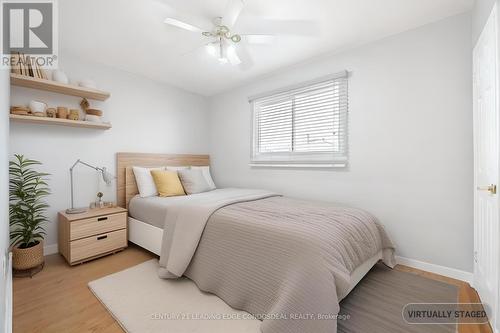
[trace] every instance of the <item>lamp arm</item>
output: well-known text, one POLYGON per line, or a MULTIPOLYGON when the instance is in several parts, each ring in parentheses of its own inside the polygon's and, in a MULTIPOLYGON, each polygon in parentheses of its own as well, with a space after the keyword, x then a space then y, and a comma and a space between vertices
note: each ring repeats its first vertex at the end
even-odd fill
POLYGON ((74 167, 78 164, 82 164, 88 167, 102 172, 103 170, 102 168, 96 167, 89 164, 85 162, 80 160, 79 158, 72 166, 70 169, 70 171, 72 171, 74 167))
POLYGON ((71 194, 71 209, 74 209, 74 197, 73 178, 73 170, 78 164, 82 164, 90 168, 94 169, 98 171, 104 172, 103 168, 96 167, 89 164, 79 159, 70 167, 70 174, 71 194))

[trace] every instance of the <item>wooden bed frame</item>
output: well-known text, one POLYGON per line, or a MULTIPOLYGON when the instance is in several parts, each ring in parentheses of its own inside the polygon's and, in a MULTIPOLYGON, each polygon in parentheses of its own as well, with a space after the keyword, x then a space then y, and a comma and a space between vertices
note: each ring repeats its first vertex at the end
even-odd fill
MULTIPOLYGON (((117 205, 128 209, 129 200, 139 193, 132 168, 133 166, 146 167, 177 166, 208 166, 210 161, 208 155, 172 154, 132 153, 121 152, 116 154, 117 178, 117 205)), ((158 255, 160 254, 163 231, 162 229, 132 218, 128 216, 128 240, 158 255)))
POLYGON ((137 153, 118 152, 116 156, 116 163, 117 169, 116 173, 117 177, 117 205, 124 208, 128 208, 128 204, 131 198, 132 198, 139 193, 132 168, 133 166, 146 167, 177 166, 207 166, 210 164, 209 155, 172 154, 137 153))

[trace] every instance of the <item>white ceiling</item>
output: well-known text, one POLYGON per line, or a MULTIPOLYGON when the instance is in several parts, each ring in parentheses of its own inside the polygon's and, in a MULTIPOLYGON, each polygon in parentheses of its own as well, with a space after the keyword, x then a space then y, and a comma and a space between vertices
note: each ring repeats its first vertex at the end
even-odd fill
POLYGON ((317 32, 308 36, 278 36, 272 45, 252 45, 247 48, 254 61, 254 66, 247 70, 221 64, 199 47, 206 39, 200 35, 164 24, 163 20, 168 16, 189 20, 194 24, 206 25, 213 18, 223 14, 228 0, 59 0, 60 14, 59 18, 60 48, 81 57, 177 86, 193 92, 208 96, 219 93, 268 73, 321 54, 372 41, 472 9, 473 0, 269 0, 248 0, 233 30, 239 33, 263 33, 255 23, 260 19, 273 19, 314 20, 317 32))

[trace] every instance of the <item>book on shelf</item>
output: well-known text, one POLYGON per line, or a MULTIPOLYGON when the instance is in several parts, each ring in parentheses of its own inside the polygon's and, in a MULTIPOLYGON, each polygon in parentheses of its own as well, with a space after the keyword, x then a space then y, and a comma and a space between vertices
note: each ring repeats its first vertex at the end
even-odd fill
POLYGON ((33 57, 21 53, 17 53, 12 55, 13 63, 11 67, 11 73, 47 80, 48 78, 46 71, 40 67, 33 57))

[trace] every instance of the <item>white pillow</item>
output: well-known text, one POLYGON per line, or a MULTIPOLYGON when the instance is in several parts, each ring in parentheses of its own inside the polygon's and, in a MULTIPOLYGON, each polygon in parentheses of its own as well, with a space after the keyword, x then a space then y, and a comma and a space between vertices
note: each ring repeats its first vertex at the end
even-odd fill
POLYGON ((203 175, 208 184, 210 188, 210 190, 212 190, 216 189, 216 187, 215 183, 214 183, 210 173, 209 166, 191 166, 191 169, 198 169, 202 170, 203 175))
POLYGON ((168 171, 174 171, 185 170, 190 169, 190 166, 167 166, 164 168, 168 171))
POLYGON ((210 187, 205 178, 201 169, 185 169, 178 171, 178 175, 181 181, 185 191, 188 195, 210 191, 210 187))
POLYGON ((151 170, 165 170, 165 168, 161 167, 152 168, 136 167, 134 165, 133 169, 140 197, 146 197, 157 196, 158 192, 152 176, 151 174, 151 170))

